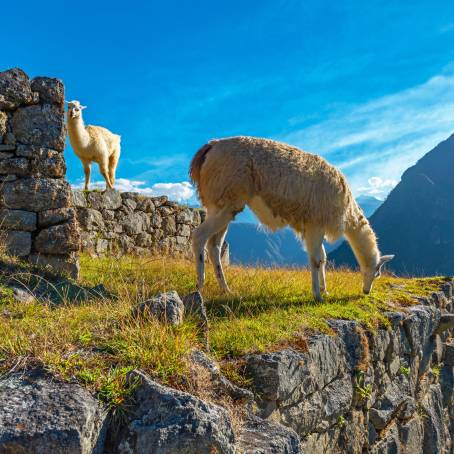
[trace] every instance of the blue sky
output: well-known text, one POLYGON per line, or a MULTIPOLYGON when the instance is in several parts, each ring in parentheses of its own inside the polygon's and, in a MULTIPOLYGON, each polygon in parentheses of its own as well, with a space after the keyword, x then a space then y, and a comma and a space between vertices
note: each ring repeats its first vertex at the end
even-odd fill
MULTIPOLYGON (((66 99, 78 99, 89 107, 84 111, 86 123, 102 125, 122 135, 122 155, 117 173, 121 187, 167 193, 181 200, 194 201, 193 191, 186 181, 188 164, 193 153, 210 138, 243 134, 267 137, 285 141, 325 157, 347 175, 356 195, 371 194, 383 198, 398 180, 403 171, 440 141, 454 132, 454 1, 334 1, 269 0, 108 2, 102 1, 53 2, 24 0, 17 8, 11 1, 3 4, 1 68, 20 66, 31 76, 44 75, 62 78, 66 84, 66 99)), ((67 147, 68 177, 72 183, 80 182, 83 174, 81 163, 67 147)))

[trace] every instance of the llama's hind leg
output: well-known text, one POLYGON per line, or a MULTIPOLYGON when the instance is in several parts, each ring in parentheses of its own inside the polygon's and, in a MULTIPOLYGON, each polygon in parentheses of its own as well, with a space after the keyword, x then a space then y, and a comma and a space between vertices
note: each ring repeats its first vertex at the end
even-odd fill
POLYGON ((197 276, 197 286, 198 290, 202 290, 205 277, 205 247, 208 239, 222 230, 224 230, 233 217, 233 211, 225 208, 212 214, 209 212, 206 220, 192 232, 192 246, 196 262, 197 276))
POLYGON ((109 176, 110 182, 112 186, 113 187, 115 183, 116 170, 120 156, 120 150, 119 146, 117 147, 113 153, 109 158, 108 168, 109 170, 109 176))
POLYGON ((322 243, 321 248, 321 256, 319 272, 319 277, 320 291, 326 295, 328 294, 326 284, 326 267, 327 257, 325 249, 322 243))
POLYGON ((318 301, 323 301, 320 291, 320 282, 319 277, 321 268, 322 254, 322 244, 324 237, 324 232, 317 228, 306 228, 305 230, 304 237, 307 251, 309 255, 312 283, 312 290, 314 298, 318 301))
POLYGON ((221 257, 222 247, 227 230, 227 226, 218 232, 210 237, 207 244, 208 253, 214 269, 216 277, 221 288, 226 292, 230 292, 223 270, 221 257))

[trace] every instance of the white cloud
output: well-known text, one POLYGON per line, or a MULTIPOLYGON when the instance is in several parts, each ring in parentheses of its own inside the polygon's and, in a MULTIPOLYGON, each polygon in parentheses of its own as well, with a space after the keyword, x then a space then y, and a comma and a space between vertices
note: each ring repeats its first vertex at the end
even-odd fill
MULTIPOLYGON (((143 186, 147 183, 143 181, 131 180, 124 178, 118 178, 115 183, 115 189, 124 192, 137 192, 144 195, 155 196, 160 196, 164 195, 177 202, 188 202, 195 195, 195 191, 192 185, 187 181, 176 183, 156 183, 150 186, 143 186)), ((105 181, 97 181, 90 184, 91 189, 96 188, 105 189, 105 181)), ((83 188, 83 182, 74 185, 72 186, 78 189, 83 188)))
POLYGON ((385 194, 386 195, 398 182, 397 180, 389 179, 383 179, 377 176, 374 176, 368 179, 368 186, 358 188, 358 192, 368 195, 373 196, 381 200, 385 194))
POLYGON ((308 127, 293 132, 279 139, 296 145, 302 148, 322 155, 345 172, 356 196, 362 193, 386 195, 400 178, 404 171, 435 146, 454 132, 454 73, 434 76, 423 84, 361 104, 339 108, 332 112, 328 119, 308 127), (370 179, 379 174, 383 184, 377 187, 370 183, 370 179))

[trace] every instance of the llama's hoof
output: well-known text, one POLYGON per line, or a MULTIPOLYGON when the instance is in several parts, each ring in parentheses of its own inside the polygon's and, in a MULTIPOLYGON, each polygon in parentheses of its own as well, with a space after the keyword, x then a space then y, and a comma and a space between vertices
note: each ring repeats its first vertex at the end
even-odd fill
POLYGON ((322 303, 323 301, 323 299, 321 295, 315 295, 314 298, 316 302, 322 303))

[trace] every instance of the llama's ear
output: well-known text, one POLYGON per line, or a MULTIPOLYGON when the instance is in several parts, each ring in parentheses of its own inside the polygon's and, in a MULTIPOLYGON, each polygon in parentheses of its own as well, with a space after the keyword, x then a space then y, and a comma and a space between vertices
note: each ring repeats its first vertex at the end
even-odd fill
POLYGON ((80 105, 80 109, 82 110, 87 108, 87 106, 80 105))
POLYGON ((384 264, 388 262, 394 258, 394 255, 385 255, 381 257, 380 258, 380 259, 376 269, 376 273, 375 276, 378 277, 381 275, 381 271, 384 264))
POLYGON ((387 262, 391 260, 396 256, 394 255, 385 255, 381 257, 379 263, 380 266, 387 262))

